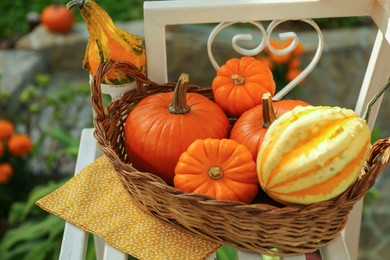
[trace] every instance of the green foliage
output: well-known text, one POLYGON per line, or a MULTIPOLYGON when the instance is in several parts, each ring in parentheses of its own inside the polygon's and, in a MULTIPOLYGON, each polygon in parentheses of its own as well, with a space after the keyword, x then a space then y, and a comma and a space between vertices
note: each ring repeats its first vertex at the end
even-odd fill
MULTIPOLYGON (((85 102, 90 98, 89 84, 80 84, 71 84, 66 82, 54 87, 51 76, 44 74, 38 74, 34 82, 23 90, 20 94, 3 94, 0 90, 0 97, 9 96, 14 100, 20 101, 10 103, 7 99, 0 103, 1 117, 11 119, 17 128, 17 132, 26 134, 33 140, 34 146, 28 157, 16 158, 1 156, 0 161, 6 160, 14 166, 14 173, 9 182, 0 185, 0 239, 3 232, 11 226, 18 223, 32 214, 38 216, 35 211, 43 211, 33 206, 34 202, 49 192, 53 186, 50 181, 58 181, 73 175, 74 165, 78 151, 80 133, 79 128, 92 127, 92 114, 80 113, 85 106, 85 102), (40 185, 38 189, 33 188, 37 185, 48 183, 46 188, 40 185)), ((41 221, 52 221, 47 219, 40 218, 41 221)), ((26 225, 17 228, 30 228, 26 225)))
MULTIPOLYGON (((3 39, 15 34, 24 34, 28 32, 27 14, 30 12, 35 12, 39 14, 45 7, 55 2, 62 4, 66 4, 69 0, 14 0, 10 1, 0 1, 0 10, 6 10, 3 15, 0 16, 0 39, 3 39)), ((137 19, 141 19, 143 16, 142 9, 143 11, 143 0, 118 0, 114 1, 108 0, 96 0, 96 2, 104 8, 114 20, 120 21, 124 21, 137 19)), ((76 15, 77 19, 81 20, 80 15, 76 15)))
POLYGON ((38 182, 37 178, 34 177, 31 171, 28 170, 28 161, 18 159, 18 160, 9 161, 14 169, 14 173, 9 182, 5 184, 0 184, 0 196, 1 200, 0 209, 0 221, 6 217, 8 213, 10 207, 13 202, 18 200, 22 200, 26 199, 28 193, 38 182))
POLYGON ((85 101, 89 99, 90 92, 88 83, 80 84, 71 84, 67 82, 62 83, 61 86, 54 87, 51 77, 47 74, 38 74, 35 83, 28 86, 22 91, 19 97, 18 107, 13 110, 15 114, 7 116, 13 118, 17 118, 19 126, 34 139, 35 146, 31 163, 34 169, 41 174, 46 174, 47 178, 52 179, 60 179, 65 165, 75 161, 77 156, 79 141, 79 132, 74 133, 74 129, 88 127, 92 127, 92 115, 80 113, 85 106, 85 101), (28 113, 19 113, 19 111, 28 111, 28 113))
POLYGON ((373 143, 378 140, 384 137, 384 134, 383 134, 381 129, 377 126, 374 126, 373 130, 372 128, 371 139, 371 143, 373 143))
POLYGON ((4 260, 11 259, 58 259, 62 234, 64 226, 64 221, 56 216, 47 213, 39 209, 35 204, 37 200, 55 190, 64 184, 65 180, 58 182, 49 182, 48 184, 36 186, 30 193, 26 201, 19 201, 14 203, 11 208, 8 221, 16 226, 16 227, 7 231, 0 242, 0 255, 4 260))
MULTIPOLYGON (((58 259, 60 251, 65 221, 57 216, 48 213, 39 208, 35 204, 36 201, 61 187, 68 180, 66 179, 59 182, 50 182, 44 185, 36 186, 31 192, 27 200, 15 202, 12 206, 8 221, 16 226, 8 230, 0 241, 0 259, 5 260, 14 260, 12 259, 28 260, 32 259, 37 260, 58 259)), ((87 249, 86 260, 95 260, 96 256, 92 234, 89 236, 87 249)))
POLYGON ((217 257, 218 260, 233 260, 237 259, 237 254, 236 249, 229 246, 222 246, 222 247, 218 249, 216 253, 217 257))
POLYGON ((315 19, 316 23, 321 27, 319 28, 327 29, 331 29, 345 27, 353 27, 365 25, 368 25, 372 23, 372 21, 370 17, 346 17, 344 18, 325 18, 315 19))

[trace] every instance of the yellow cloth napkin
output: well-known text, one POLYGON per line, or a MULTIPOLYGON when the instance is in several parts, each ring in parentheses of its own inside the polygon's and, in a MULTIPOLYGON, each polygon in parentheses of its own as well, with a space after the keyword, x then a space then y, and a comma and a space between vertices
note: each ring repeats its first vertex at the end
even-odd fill
POLYGON ((37 205, 43 209, 64 219, 78 226, 87 231, 100 236, 113 246, 139 259, 192 259, 204 259, 221 246, 197 237, 164 222, 141 210, 131 201, 121 183, 113 167, 106 157, 102 156, 85 168, 77 175, 57 190, 37 201, 37 205))

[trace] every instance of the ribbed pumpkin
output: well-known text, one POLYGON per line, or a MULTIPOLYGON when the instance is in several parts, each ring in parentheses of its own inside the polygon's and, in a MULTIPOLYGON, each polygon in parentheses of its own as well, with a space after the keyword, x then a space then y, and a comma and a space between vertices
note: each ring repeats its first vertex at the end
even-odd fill
POLYGON ((244 57, 240 58, 234 58, 227 61, 217 72, 217 74, 212 83, 212 88, 214 95, 215 101, 229 116, 237 117, 254 106, 261 104, 263 94, 269 92, 273 95, 276 87, 271 70, 263 62, 252 57, 244 57))
POLYGON ((185 192, 203 194, 222 200, 237 201, 249 204, 254 198, 258 191, 258 182, 256 170, 256 164, 247 148, 233 140, 227 139, 209 139, 199 139, 193 142, 181 156, 175 169, 174 186, 179 189, 185 192))
MULTIPOLYGON (((67 4, 67 8, 70 9, 76 6, 80 11, 80 13, 87 26, 89 37, 83 63, 83 68, 87 70, 93 76, 95 75, 98 67, 101 63, 111 60, 116 61, 127 61, 139 68, 141 72, 146 73, 146 52, 142 41, 142 37, 130 33, 117 27, 105 10, 103 10, 94 0, 72 0, 67 4)), ((105 84, 124 84, 134 80, 126 75, 118 71, 113 71, 105 80, 105 84)))
POLYGON ((266 134, 261 145, 257 160, 257 168, 260 185, 267 194, 279 202, 297 204, 309 204, 326 200, 336 197, 346 190, 358 177, 370 149, 370 131, 364 120, 359 117, 354 111, 344 108, 320 106, 309 106, 305 107, 298 107, 286 113, 272 123, 266 134))
POLYGON ((235 123, 231 131, 229 138, 235 140, 240 143, 245 145, 253 155, 254 160, 256 160, 258 152, 264 136, 272 122, 285 113, 298 106, 308 106, 309 104, 300 100, 290 100, 272 101, 272 97, 270 93, 267 93, 263 95, 262 105, 255 106, 242 114, 235 123))
POLYGON ((207 98, 197 93, 187 93, 188 81, 188 74, 182 74, 177 84, 174 92, 162 93, 152 95, 145 98, 131 111, 126 120, 124 129, 125 145, 126 151, 132 164, 139 170, 149 172, 155 174, 163 179, 169 184, 173 184, 174 169, 180 156, 194 140, 198 139, 213 138, 226 138, 230 127, 227 117, 219 106, 207 98))

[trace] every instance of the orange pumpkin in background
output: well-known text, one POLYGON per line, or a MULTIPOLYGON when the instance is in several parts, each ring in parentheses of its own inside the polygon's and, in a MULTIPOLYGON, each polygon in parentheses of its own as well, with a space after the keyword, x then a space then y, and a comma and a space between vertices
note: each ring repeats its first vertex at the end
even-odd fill
POLYGON ((61 4, 53 4, 44 8, 41 13, 40 18, 41 22, 49 31, 57 33, 65 33, 69 31, 73 28, 75 21, 75 17, 73 13, 69 10, 68 10, 66 6, 61 4))
POLYGON ((160 177, 168 184, 173 184, 174 170, 180 156, 194 140, 208 138, 226 138, 230 129, 230 125, 227 117, 219 106, 212 101, 200 94, 194 93, 187 93, 188 81, 188 74, 182 74, 173 92, 154 94, 143 99, 130 113, 126 120, 126 123, 124 128, 125 148, 131 162, 138 170, 150 172, 160 177))
POLYGON ((276 87, 272 72, 265 63, 252 57, 244 57, 240 58, 234 58, 227 61, 217 72, 217 74, 212 83, 212 88, 214 95, 215 101, 229 116, 237 117, 254 106, 261 104, 263 94, 268 92, 274 95, 276 87))
POLYGON ((238 142, 245 145, 253 155, 254 160, 256 160, 259 149, 265 134, 266 134, 267 130, 274 120, 289 111, 298 106, 308 106, 309 104, 300 100, 290 100, 272 101, 272 96, 268 93, 263 95, 262 105, 259 105, 245 112, 241 116, 236 122, 233 127, 230 134, 230 139, 236 140, 238 142))
POLYGON ((254 199, 258 191, 258 180, 256 170, 256 164, 247 148, 233 140, 229 139, 208 139, 200 140, 200 139, 193 142, 188 148, 180 157, 175 169, 174 186, 183 191, 190 193, 204 194, 220 200, 238 201, 248 204, 254 199))

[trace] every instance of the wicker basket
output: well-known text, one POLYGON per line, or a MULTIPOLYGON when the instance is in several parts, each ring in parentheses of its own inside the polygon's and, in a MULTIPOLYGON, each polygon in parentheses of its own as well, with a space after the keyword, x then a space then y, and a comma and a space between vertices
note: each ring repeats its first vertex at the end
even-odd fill
MULTIPOLYGON (((91 83, 92 103, 96 116, 94 120, 95 130, 95 136, 101 149, 115 168, 131 199, 143 210, 166 222, 179 227, 191 233, 214 242, 232 246, 242 250, 270 255, 284 256, 312 252, 332 241, 345 226, 349 214, 355 203, 359 201, 373 184, 379 175, 389 163, 390 151, 390 138, 380 140, 373 145, 371 152, 358 181, 340 196, 334 199, 306 206, 285 206, 279 205, 270 200, 257 200, 253 204, 247 205, 237 202, 221 201, 202 195, 184 193, 164 183, 161 179, 150 173, 140 172, 131 165, 125 151, 122 129, 128 114, 143 97, 161 92, 173 91, 175 83, 159 85, 151 81, 130 64, 125 62, 108 62, 101 65, 91 83), (112 69, 121 70, 136 79, 137 89, 126 92, 122 98, 103 109, 100 85, 107 74, 112 69)), ((188 91, 199 93, 211 99, 213 94, 210 89, 191 85, 188 91)), ((265 197, 263 193, 260 197, 265 197)))

